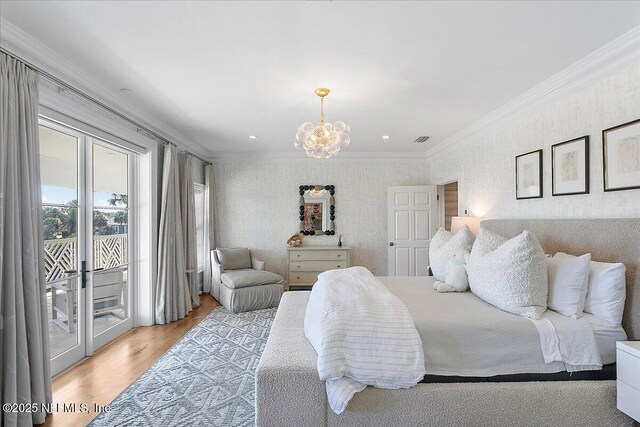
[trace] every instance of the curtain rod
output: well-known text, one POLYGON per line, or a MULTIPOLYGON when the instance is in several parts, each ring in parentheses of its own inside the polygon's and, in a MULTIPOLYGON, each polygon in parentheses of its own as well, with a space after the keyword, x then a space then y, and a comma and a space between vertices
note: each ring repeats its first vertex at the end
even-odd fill
MULTIPOLYGON (((141 130, 153 137, 173 146, 179 148, 178 144, 168 140, 154 131, 112 108, 88 94, 74 87, 46 71, 15 54, 0 46, 0 51, 30 67, 40 75, 74 93, 128 122, 138 128, 138 133, 141 130)), ((211 165, 211 162, 199 156, 185 150, 186 153, 200 160, 206 164, 204 165, 211 165)))

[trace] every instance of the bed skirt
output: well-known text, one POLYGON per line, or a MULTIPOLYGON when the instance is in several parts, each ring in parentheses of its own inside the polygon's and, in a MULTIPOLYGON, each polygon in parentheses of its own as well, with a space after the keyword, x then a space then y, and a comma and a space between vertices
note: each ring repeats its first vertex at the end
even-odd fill
POLYGON ((634 421, 616 409, 616 381, 578 381, 495 383, 473 383, 419 384, 409 389, 397 390, 386 390, 369 387, 356 395, 342 414, 336 415, 328 406, 324 384, 318 378, 316 352, 304 336, 303 323, 309 292, 286 292, 283 296, 256 374, 256 426, 406 426, 515 425, 519 426, 562 425, 589 425, 632 426, 634 421))

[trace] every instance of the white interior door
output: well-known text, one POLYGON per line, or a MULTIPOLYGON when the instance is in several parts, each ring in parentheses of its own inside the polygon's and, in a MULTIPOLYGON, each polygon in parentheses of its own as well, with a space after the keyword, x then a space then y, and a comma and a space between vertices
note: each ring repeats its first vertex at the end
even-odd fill
POLYGON ((388 187, 388 276, 427 276, 429 267, 428 250, 431 239, 437 230, 437 186, 427 185, 423 186, 400 186, 388 187))

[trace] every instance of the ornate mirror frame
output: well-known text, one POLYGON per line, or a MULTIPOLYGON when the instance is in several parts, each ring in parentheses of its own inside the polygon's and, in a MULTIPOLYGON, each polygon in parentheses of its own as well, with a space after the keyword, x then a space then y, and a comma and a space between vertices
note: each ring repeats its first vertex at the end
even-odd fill
POLYGON ((298 216, 300 221, 299 226, 300 233, 307 235, 335 235, 335 196, 335 185, 299 185, 299 205, 298 216), (322 229, 317 230, 314 224, 315 221, 320 221, 322 229), (320 214, 320 218, 310 217, 314 211, 320 214), (322 203, 312 203, 313 199, 322 203), (321 212, 317 211, 321 208, 321 212))

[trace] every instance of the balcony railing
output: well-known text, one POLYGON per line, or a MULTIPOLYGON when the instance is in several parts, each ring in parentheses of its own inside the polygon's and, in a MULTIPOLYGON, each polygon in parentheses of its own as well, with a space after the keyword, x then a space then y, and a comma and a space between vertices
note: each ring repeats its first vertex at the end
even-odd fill
MULTIPOLYGON (((77 240, 74 238, 66 239, 44 240, 45 262, 45 275, 47 283, 61 279, 66 277, 65 271, 76 270, 78 265, 77 258, 77 240)), ((94 236, 93 248, 94 260, 94 269, 114 267, 128 263, 128 253, 127 234, 94 236)))

